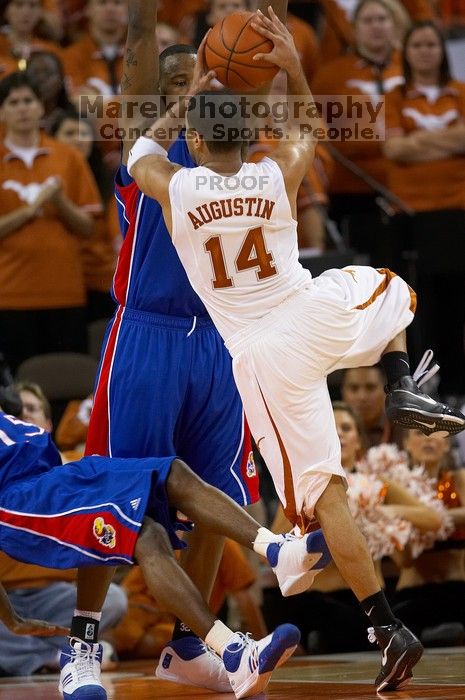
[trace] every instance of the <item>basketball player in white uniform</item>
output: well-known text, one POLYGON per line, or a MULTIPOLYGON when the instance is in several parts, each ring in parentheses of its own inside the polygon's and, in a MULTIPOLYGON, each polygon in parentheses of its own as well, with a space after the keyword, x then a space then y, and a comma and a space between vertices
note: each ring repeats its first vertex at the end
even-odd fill
MULTIPOLYGON (((132 151, 128 165, 141 190, 161 202, 167 226, 192 285, 205 304, 233 358, 234 375, 257 446, 266 461, 288 518, 304 531, 314 516, 320 523, 336 565, 356 595, 372 623, 371 636, 383 649, 382 667, 375 683, 378 691, 395 690, 409 681, 423 650, 419 641, 392 613, 377 580, 364 538, 359 532, 347 506, 344 471, 340 461, 340 450, 326 380, 327 374, 337 369, 377 363, 381 356, 390 383, 386 407, 390 418, 408 427, 417 427, 427 433, 439 430, 455 433, 465 428, 465 416, 421 393, 410 375, 404 328, 413 320, 416 296, 404 281, 390 271, 357 266, 326 272, 315 280, 298 262, 296 219, 296 192, 313 159, 314 145, 310 137, 291 138, 297 126, 290 125, 290 139, 282 141, 273 154, 258 164, 242 163, 241 142, 217 143, 204 135, 208 128, 199 110, 201 94, 189 103, 187 118, 189 151, 200 167, 189 170, 170 163, 159 143, 141 138, 132 151)), ((267 58, 288 73, 288 95, 312 99, 289 31, 270 9, 270 19, 260 14, 255 21, 256 28, 275 45, 267 58)), ((233 128, 242 126, 237 114, 227 124, 233 128)), ((231 104, 236 98, 224 92, 219 99, 231 104)))

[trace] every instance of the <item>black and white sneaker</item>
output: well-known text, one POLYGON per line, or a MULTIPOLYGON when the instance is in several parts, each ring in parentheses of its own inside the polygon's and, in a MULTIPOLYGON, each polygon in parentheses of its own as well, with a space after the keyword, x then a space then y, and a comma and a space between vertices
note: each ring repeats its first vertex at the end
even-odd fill
POLYGON ((465 416, 461 412, 435 400, 420 390, 415 380, 410 376, 405 376, 387 388, 386 406, 386 413, 390 421, 404 428, 421 430, 425 435, 440 432, 446 434, 453 435, 465 429, 465 416))
POLYGON ((377 692, 393 691, 403 687, 409 683, 413 675, 412 669, 419 661, 423 653, 423 646, 416 636, 398 620, 393 624, 388 626, 372 627, 368 629, 368 638, 371 643, 377 642, 382 652, 382 666, 375 682, 377 692))

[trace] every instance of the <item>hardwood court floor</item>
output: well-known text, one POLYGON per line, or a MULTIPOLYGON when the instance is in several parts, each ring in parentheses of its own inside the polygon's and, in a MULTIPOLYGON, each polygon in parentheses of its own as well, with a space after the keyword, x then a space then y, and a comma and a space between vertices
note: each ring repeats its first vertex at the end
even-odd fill
MULTIPOLYGON (((375 694, 373 683, 379 664, 379 653, 371 653, 325 656, 300 657, 292 659, 281 669, 275 673, 265 695, 255 696, 259 700, 292 700, 394 700, 444 700, 465 699, 465 647, 448 649, 428 650, 416 668, 415 681, 404 690, 395 693, 375 694)), ((153 675, 154 664, 149 662, 128 662, 122 664, 118 672, 103 674, 109 700, 214 700, 233 700, 233 694, 217 694, 188 686, 182 686, 156 680, 153 675)), ((60 700, 56 676, 41 676, 32 678, 0 679, 0 700, 60 700)))

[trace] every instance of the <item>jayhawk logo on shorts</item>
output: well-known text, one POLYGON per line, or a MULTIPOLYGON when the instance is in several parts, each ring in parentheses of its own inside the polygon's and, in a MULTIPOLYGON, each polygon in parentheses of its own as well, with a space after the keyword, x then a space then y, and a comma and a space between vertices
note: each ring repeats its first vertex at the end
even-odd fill
POLYGON ((93 532, 95 536, 102 545, 110 548, 114 548, 116 544, 116 532, 113 526, 105 523, 103 517, 98 517, 94 520, 93 527, 93 532))
POLYGON ((254 460, 253 452, 251 450, 248 456, 248 458, 246 467, 246 471, 247 477, 251 478, 256 476, 256 468, 254 460))

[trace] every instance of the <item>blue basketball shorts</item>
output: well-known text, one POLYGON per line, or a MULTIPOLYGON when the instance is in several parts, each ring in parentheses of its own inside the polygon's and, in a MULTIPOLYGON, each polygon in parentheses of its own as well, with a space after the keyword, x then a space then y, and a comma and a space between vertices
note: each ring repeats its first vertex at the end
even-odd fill
POLYGON ((258 500, 258 478, 252 455, 250 434, 239 395, 232 374, 230 356, 221 338, 209 318, 183 318, 160 315, 119 307, 107 330, 103 348, 85 453, 124 457, 143 457, 176 454, 202 479, 221 490, 242 506, 258 500))
POLYGON ((180 548, 184 546, 175 533, 175 513, 170 511, 165 486, 174 457, 142 459, 110 459, 106 457, 89 457, 55 468, 9 484, 0 495, 0 549, 15 559, 28 563, 54 568, 72 568, 93 565, 133 564, 136 542, 146 514, 165 527, 173 547, 180 548))

